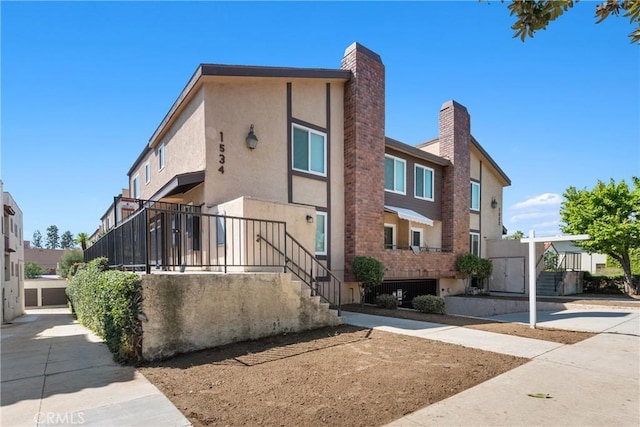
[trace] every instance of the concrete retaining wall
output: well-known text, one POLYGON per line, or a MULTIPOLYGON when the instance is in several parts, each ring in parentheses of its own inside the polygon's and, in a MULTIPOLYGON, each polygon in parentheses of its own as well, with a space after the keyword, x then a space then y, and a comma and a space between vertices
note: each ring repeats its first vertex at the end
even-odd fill
POLYGON ((154 274, 142 276, 143 301, 142 310, 147 320, 143 321, 143 359, 155 360, 169 357, 173 355, 287 332, 295 332, 339 324, 341 320, 324 304, 320 304, 319 297, 310 297, 309 291, 299 281, 293 281, 289 273, 256 273, 252 274, 154 274))
MULTIPOLYGON (((529 303, 528 299, 516 300, 479 297, 462 297, 457 296, 453 297, 446 297, 446 314, 485 317, 495 315, 529 311, 529 303)), ((547 302, 538 300, 536 306, 539 311, 552 311, 570 308, 571 304, 567 303, 551 302, 547 302)))

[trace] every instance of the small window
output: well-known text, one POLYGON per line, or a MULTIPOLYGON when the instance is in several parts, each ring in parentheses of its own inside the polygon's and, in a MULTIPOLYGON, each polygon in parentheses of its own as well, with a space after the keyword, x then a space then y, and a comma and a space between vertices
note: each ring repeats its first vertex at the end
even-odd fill
POLYGON ((132 184, 133 196, 134 199, 139 199, 140 197, 140 181, 139 174, 138 174, 134 176, 132 184))
POLYGON ((420 248, 424 246, 423 231, 423 229, 417 228, 411 228, 410 232, 410 236, 411 246, 415 247, 420 248))
POLYGON ((162 170, 165 166, 165 147, 163 142, 162 144, 160 144, 157 151, 158 163, 158 170, 162 170))
POLYGON ((434 170, 430 168, 418 165, 415 165, 415 187, 414 196, 417 198, 433 201, 434 199, 434 170))
POLYGON ((480 256, 480 234, 476 232, 471 232, 470 235, 470 245, 469 252, 474 255, 479 256, 480 256))
POLYGON ((145 165, 145 184, 146 184, 150 183, 151 177, 150 167, 150 163, 148 161, 145 165))
POLYGON ((480 184, 479 182, 471 181, 471 202, 470 209, 476 211, 480 211, 480 184))
POLYGON ((323 212, 316 212, 316 240, 315 249, 316 255, 327 255, 327 242, 326 238, 327 232, 327 213, 323 212))
POLYGON ((219 212, 216 217, 216 243, 218 246, 223 245, 226 243, 225 220, 225 212, 219 212))
POLYGON ((396 245, 396 233, 395 228, 397 227, 393 224, 384 224, 384 249, 395 249, 396 245))
POLYGON ((296 125, 293 125, 293 169, 318 175, 326 176, 326 134, 296 125))
POLYGON ((402 194, 406 194, 405 189, 405 185, 406 175, 405 177, 406 164, 405 160, 388 155, 385 155, 385 190, 388 191, 402 194))

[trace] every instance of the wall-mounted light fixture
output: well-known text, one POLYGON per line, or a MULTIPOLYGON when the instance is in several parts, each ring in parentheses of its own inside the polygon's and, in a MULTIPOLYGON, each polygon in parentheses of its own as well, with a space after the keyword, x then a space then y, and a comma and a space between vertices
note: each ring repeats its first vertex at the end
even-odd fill
POLYGON ((313 216, 311 215, 306 215, 306 219, 307 223, 313 223, 314 221, 313 216))
POLYGON ((492 197, 491 203, 491 207, 495 209, 498 205, 498 203, 495 197, 492 197))
POLYGON ((256 148, 258 142, 258 138, 257 137, 254 133, 254 126, 255 125, 251 124, 249 132, 246 138, 246 143, 248 148, 252 150, 256 148))

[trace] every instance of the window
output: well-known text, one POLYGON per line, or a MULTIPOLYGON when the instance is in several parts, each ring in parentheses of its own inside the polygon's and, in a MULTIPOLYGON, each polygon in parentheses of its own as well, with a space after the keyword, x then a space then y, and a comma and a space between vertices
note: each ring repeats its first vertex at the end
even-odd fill
POLYGON ((434 199, 434 170, 430 168, 418 165, 415 165, 415 183, 414 196, 417 198, 433 201, 434 199))
POLYGON ((150 168, 150 164, 151 163, 147 162, 144 167, 145 171, 145 184, 146 184, 150 183, 151 175, 150 168))
POLYGON ((410 236, 411 246, 420 248, 424 246, 423 233, 423 229, 417 228, 411 228, 410 232, 410 236))
POLYGON ((293 169, 318 175, 326 176, 326 134, 296 125, 293 125, 293 169))
POLYGON ((405 176, 406 162, 403 160, 389 155, 385 155, 385 190, 402 194, 405 194, 405 176))
POLYGON ((470 246, 469 250, 471 254, 478 256, 480 256, 480 234, 476 232, 471 232, 470 235, 470 246))
POLYGON ((384 224, 384 249, 395 249, 396 245, 396 224, 384 224))
POLYGON ((476 211, 480 211, 480 184, 479 182, 471 181, 471 204, 470 209, 476 211))
POLYGON ((327 213, 323 212, 316 212, 316 240, 315 249, 316 255, 327 255, 327 243, 326 239, 327 229, 327 213))
POLYGON ((216 242, 217 246, 224 245, 226 242, 225 221, 226 219, 224 211, 218 213, 216 217, 216 242))
POLYGON ((134 176, 133 181, 132 187, 133 191, 133 198, 135 199, 139 199, 140 197, 140 181, 139 174, 138 174, 134 176))
POLYGON ((163 142, 162 144, 160 144, 157 151, 158 163, 158 170, 162 170, 165 166, 165 147, 163 142))

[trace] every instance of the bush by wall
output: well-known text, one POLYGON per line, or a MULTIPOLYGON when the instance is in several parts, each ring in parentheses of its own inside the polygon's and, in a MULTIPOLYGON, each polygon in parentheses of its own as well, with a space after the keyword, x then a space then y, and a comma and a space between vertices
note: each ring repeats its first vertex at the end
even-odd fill
POLYGON ((138 316, 141 299, 141 278, 135 274, 112 270, 105 270, 105 259, 98 258, 79 268, 74 276, 69 280, 66 292, 78 321, 104 339, 113 355, 115 360, 121 363, 129 363, 141 361, 141 349, 142 329, 138 316))
POLYGON ((445 302, 444 298, 436 296, 430 295, 423 295, 415 297, 412 301, 413 308, 420 312, 427 313, 441 314, 445 314, 445 302))
POLYGON ((70 270, 74 264, 83 262, 83 253, 81 249, 75 249, 65 250, 64 254, 61 256, 59 264, 60 266, 59 273, 61 277, 66 278, 70 270))
POLYGON ((376 306, 383 308, 390 309, 397 309, 398 303, 398 302, 397 298, 392 295, 388 294, 382 294, 377 296, 375 300, 376 306))
POLYGON ((47 273, 47 270, 36 263, 32 262, 27 262, 24 266, 24 270, 25 278, 30 279, 34 279, 42 276, 42 275, 47 273))

